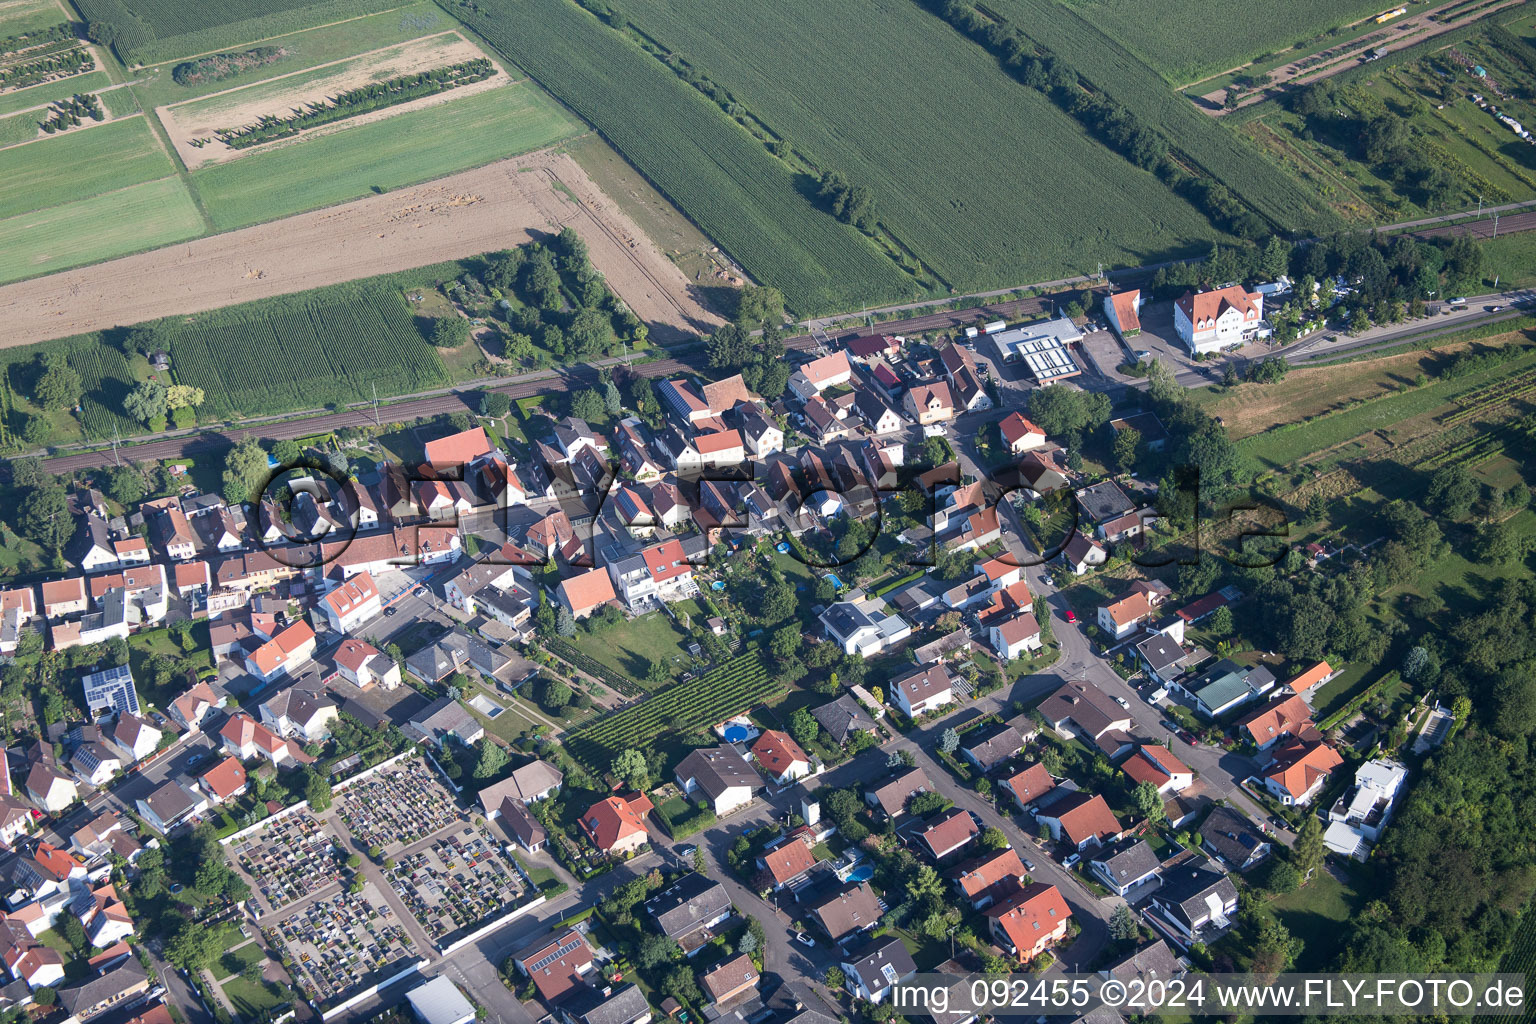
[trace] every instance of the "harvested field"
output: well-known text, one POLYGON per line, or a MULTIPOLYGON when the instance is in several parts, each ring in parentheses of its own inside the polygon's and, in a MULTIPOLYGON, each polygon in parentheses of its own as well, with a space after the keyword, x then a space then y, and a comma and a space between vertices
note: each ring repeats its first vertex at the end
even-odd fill
POLYGON ((315 68, 303 70, 157 109, 157 114, 189 171, 283 145, 300 144, 321 135, 507 85, 511 79, 499 65, 499 73, 483 81, 366 114, 322 128, 308 130, 293 139, 245 149, 234 149, 214 139, 216 132, 252 123, 267 115, 281 117, 310 103, 323 103, 328 97, 393 77, 408 75, 489 55, 457 33, 446 33, 366 53, 315 68), (199 140, 212 140, 199 147, 192 144, 199 140))
POLYGON ((0 346, 9 347, 182 313, 197 312, 511 247, 569 224, 587 241, 593 264, 661 342, 708 329, 721 322, 701 305, 687 279, 567 155, 547 152, 507 160, 398 191, 0 289, 0 319, 8 326, 0 346))

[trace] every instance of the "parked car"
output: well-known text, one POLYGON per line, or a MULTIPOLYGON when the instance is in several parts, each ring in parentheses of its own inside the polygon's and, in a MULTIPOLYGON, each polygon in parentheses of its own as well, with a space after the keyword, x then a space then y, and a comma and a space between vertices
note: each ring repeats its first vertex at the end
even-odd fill
POLYGON ((1070 868, 1079 862, 1081 858, 1079 853, 1073 852, 1063 859, 1062 863, 1065 868, 1070 868))
POLYGON ((1128 701, 1124 698, 1118 695, 1113 695, 1113 700, 1123 708, 1128 709, 1129 707, 1128 701))
POLYGON ((1077 621, 1075 612, 1069 609, 1064 612, 1065 620, 1069 623, 1074 623, 1077 621))
POLYGON ((1026 858, 1022 858, 1021 862, 1027 871, 1033 872, 1035 870, 1035 866, 1032 861, 1026 858))
POLYGON ((794 937, 796 941, 808 947, 814 947, 816 944, 815 939, 803 932, 798 932, 794 937))
POLYGON ((1486 307, 1486 312, 1495 313, 1502 311, 1505 307, 1497 304, 1486 307))
POLYGON ((1181 729, 1178 733, 1180 739, 1188 745, 1192 747, 1198 744, 1193 735, 1187 731, 1181 729))

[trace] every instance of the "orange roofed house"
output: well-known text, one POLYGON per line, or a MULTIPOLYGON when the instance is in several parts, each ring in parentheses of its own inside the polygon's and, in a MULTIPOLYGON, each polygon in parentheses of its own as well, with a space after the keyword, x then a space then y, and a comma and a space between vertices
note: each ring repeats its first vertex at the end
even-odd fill
POLYGON ((1025 874, 1025 869, 1017 853, 1012 848, 1006 848, 964 863, 949 873, 956 887, 975 909, 983 909, 995 902, 1025 874))
POLYGON ((1303 806, 1310 803, 1322 788, 1331 772, 1343 763, 1342 758, 1332 747, 1320 741, 1293 740, 1278 748, 1271 763, 1264 771, 1265 787, 1285 805, 1303 806))
POLYGON ((426 462, 435 469, 464 465, 492 451, 490 441, 483 428, 475 427, 426 443, 424 447, 426 462))
POLYGON ((1196 355, 1217 352, 1246 343, 1263 334, 1263 295, 1251 293, 1238 284, 1224 288, 1197 294, 1188 292, 1175 303, 1174 320, 1176 332, 1192 353, 1196 355))
POLYGON ((1106 319, 1123 340, 1140 334, 1141 328, 1139 316, 1142 301, 1139 289, 1109 294, 1105 296, 1103 307, 1106 319))
POLYGON ((1071 912, 1056 886, 1040 883, 1030 883, 1005 896, 985 911, 993 937, 1022 963, 1031 961, 1066 936, 1071 912))
POLYGON ((562 580, 556 589, 556 600, 571 612, 572 616, 578 620, 587 617, 605 604, 616 600, 616 594, 608 572, 599 567, 562 580))
POLYGON ((635 793, 627 797, 613 795, 591 806, 581 819, 581 826, 598 849, 612 856, 619 857, 629 855, 650 841, 644 817, 654 808, 651 802, 644 794, 635 793))
POLYGON ((776 730, 766 730, 751 747, 751 752, 764 772, 778 785, 809 775, 811 766, 809 757, 797 743, 784 732, 776 730))
POLYGON ((1056 802, 1037 815, 1037 820, 1049 828, 1053 839, 1069 843, 1079 852, 1089 845, 1103 844, 1119 836, 1122 831, 1122 827, 1101 795, 1090 795, 1079 792, 1056 802))
POLYGON ((305 622, 300 621, 286 627, 245 658, 246 669, 264 682, 269 682, 282 675, 295 672, 310 661, 316 645, 316 636, 312 628, 305 622))
POLYGON ((1043 430, 1018 412, 1013 412, 999 423, 999 427, 1003 441, 1011 454, 1019 454, 1043 446, 1046 442, 1046 435, 1043 430))

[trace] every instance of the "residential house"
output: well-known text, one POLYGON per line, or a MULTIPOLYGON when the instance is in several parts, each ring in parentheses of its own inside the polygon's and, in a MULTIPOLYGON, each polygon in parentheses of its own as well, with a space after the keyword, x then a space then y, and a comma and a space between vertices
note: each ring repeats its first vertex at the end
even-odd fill
POLYGON ((643 993, 632 983, 620 987, 583 985, 578 986, 561 1000, 558 1006, 560 1024, 649 1024, 652 1013, 643 993))
POLYGON ((407 736, 420 742, 429 742, 440 748, 446 740, 451 738, 466 746, 471 745, 484 737, 484 729, 461 703, 447 695, 436 700, 412 716, 401 729, 407 736))
POLYGON ((299 621, 286 627, 257 648, 245 658, 246 669, 266 684, 282 676, 296 673, 311 660, 317 641, 316 635, 307 622, 299 621))
POLYGON ((1116 895, 1123 897, 1131 890, 1157 877, 1160 870, 1160 860, 1147 839, 1136 839, 1123 841, 1097 851, 1091 856, 1090 867, 1116 895))
POLYGON ((1275 685, 1275 677, 1266 666, 1241 666, 1227 658, 1222 660, 1191 679, 1182 680, 1172 685, 1192 698, 1196 710, 1207 718, 1214 719, 1269 692, 1275 685))
POLYGON ((849 599, 837 602, 829 606, 821 615, 820 622, 828 638, 834 642, 848 655, 858 654, 866 658, 872 657, 910 637, 912 630, 910 624, 899 616, 885 613, 879 600, 857 601, 849 599))
POLYGON ((992 937, 1022 964, 1030 962, 1066 936, 1072 914, 1056 886, 1033 881, 1007 893, 985 911, 992 937))
POLYGON ((777 785, 782 785, 810 774, 812 762, 804 750, 785 732, 770 729, 763 732, 752 746, 751 751, 762 771, 777 785))
POLYGON ((26 795, 37 807, 50 814, 55 814, 67 807, 78 798, 78 791, 73 781, 52 765, 38 762, 29 770, 25 783, 26 795))
POLYGON ((207 683, 201 681, 196 683, 186 692, 173 700, 168 710, 170 717, 185 729, 191 729, 200 726, 203 720, 220 706, 222 701, 207 683))
POLYGON ((68 561, 79 566, 84 573, 93 573, 112 570, 119 566, 106 519, 93 514, 86 514, 77 518, 77 529, 65 552, 68 561))
POLYGON ((492 453, 494 449, 484 429, 477 426, 428 442, 424 446, 425 463, 433 469, 438 471, 467 465, 484 456, 492 453))
POLYGON ((82 678, 85 708, 92 717, 115 713, 136 714, 141 710, 134 682, 129 665, 121 665, 90 673, 82 678))
POLYGON ((932 785, 920 768, 912 767, 875 785, 867 786, 864 791, 865 801, 872 807, 879 809, 886 817, 894 819, 903 814, 910 798, 920 793, 932 790, 932 785))
POLYGON ((690 955, 702 949, 713 935, 713 930, 731 918, 733 909, 728 892, 720 882, 698 872, 688 872, 668 887, 645 901, 644 907, 662 933, 675 941, 690 955))
POLYGON ((834 943, 844 944, 861 933, 873 929, 879 922, 883 914, 880 904, 867 882, 852 882, 830 890, 819 889, 813 894, 805 894, 810 917, 834 943))
POLYGON ((1316 739, 1318 734, 1311 718, 1311 710, 1302 694, 1294 694, 1277 700, 1236 722, 1237 735, 1252 741, 1261 751, 1268 750, 1278 742, 1291 738, 1316 739))
POLYGON ((126 763, 132 764, 151 756, 157 749, 164 733, 146 719, 132 713, 121 713, 104 732, 104 736, 121 752, 126 763))
POLYGON ((321 742, 330 736, 332 724, 336 721, 339 711, 335 702, 325 695, 296 687, 290 687, 273 694, 260 703, 258 710, 262 724, 280 736, 293 738, 304 744, 321 742))
POLYGON ((165 835, 209 807, 207 798, 189 790, 173 779, 165 782, 146 795, 137 799, 136 806, 139 813, 150 826, 165 835))
POLYGON ((122 757, 117 751, 100 742, 88 741, 80 744, 71 755, 69 763, 81 779, 93 786, 100 787, 112 779, 123 767, 122 757))
POLYGON ((975 910, 981 910, 995 902, 999 896, 1004 894, 1025 875, 1025 868, 1017 853, 1009 846, 963 863, 947 875, 975 910))
POLYGON ((743 408, 738 417, 739 430, 746 449, 755 457, 761 459, 783 450, 784 446, 784 433, 777 423, 758 407, 750 404, 743 408))
POLYGON ((848 384, 852 377, 852 369, 846 352, 841 350, 809 362, 792 372, 787 387, 803 400, 809 400, 828 388, 836 387, 848 384))
POLYGON ((599 567, 561 580, 555 592, 556 601, 570 612, 575 619, 580 620, 590 615, 605 604, 617 600, 609 573, 599 567))
POLYGON ((999 423, 1000 434, 1004 444, 1010 453, 1016 455, 1041 447, 1047 442, 1044 430, 1015 410, 999 423))
POLYGON ((765 852, 759 860, 762 869, 772 881, 774 890, 797 886, 815 866, 817 861, 807 844, 798 838, 792 837, 784 840, 777 846, 765 852))
POLYGON ((1132 718, 1128 710, 1118 705, 1105 693, 1089 682, 1074 679, 1065 684, 1044 700, 1037 708, 1048 724, 1063 738, 1077 736, 1094 745, 1113 759, 1130 746, 1132 740, 1126 731, 1130 728, 1132 718))
POLYGON ((1337 676, 1338 670, 1333 669, 1328 661, 1320 661, 1284 684, 1291 693, 1301 696, 1310 704, 1316 692, 1315 688, 1337 676))
POLYGON ((220 803, 236 798, 245 793, 248 783, 248 774, 238 758, 229 756, 203 774, 197 782, 213 803, 220 803))
POLYGON ((724 1010, 746 1000, 748 996, 756 992, 761 979, 757 968, 749 954, 742 953, 717 965, 701 975, 699 981, 701 989, 715 1009, 724 1010))
POLYGON ((148 991, 150 984, 149 974, 136 957, 130 956, 117 962, 112 966, 74 984, 58 988, 57 999, 67 1016, 67 1020, 87 1022, 117 1007, 127 1006, 148 991))
POLYGON ((1182 640, 1184 620, 1174 617, 1168 622, 1168 628, 1161 628, 1136 645, 1137 656, 1150 678, 1161 687, 1166 687, 1181 680, 1188 672, 1210 657, 1209 653, 1200 648, 1184 646, 1182 640))
POLYGON ((1283 804, 1290 806, 1304 806, 1312 802, 1324 785, 1332 771, 1344 762, 1335 749, 1320 740, 1307 741, 1298 739, 1289 741, 1277 748, 1270 763, 1263 771, 1265 788, 1283 804))
POLYGON ((841 964, 847 990, 853 997, 875 1004, 881 1003, 894 988, 917 973, 917 965, 901 940, 892 934, 871 940, 844 954, 841 964))
POLYGON ((51 622, 85 612, 88 607, 88 598, 85 578, 76 576, 40 584, 44 618, 51 622))
POLYGON ((178 508, 171 507, 161 510, 151 521, 151 532, 156 542, 172 561, 185 561, 195 557, 197 548, 196 536, 183 512, 178 508))
POLYGON ((1328 813, 1330 824, 1324 839, 1330 848, 1346 856, 1358 856, 1365 844, 1377 842, 1392 816, 1398 797, 1407 781, 1408 771, 1404 765, 1390 759, 1380 758, 1365 763, 1357 769, 1354 785, 1334 802, 1328 813))
POLYGON ((591 806, 582 817, 581 825, 597 849, 611 856, 620 857, 631 854, 650 841, 644 818, 653 808, 652 802, 641 793, 628 796, 610 796, 591 806))
POLYGON ((1182 791, 1193 784, 1193 772, 1181 762, 1164 746, 1143 743, 1133 755, 1122 764, 1122 770, 1136 783, 1148 782, 1155 786, 1160 795, 1182 791))
POLYGON ((1232 285, 1224 288, 1200 293, 1188 292, 1174 303, 1174 327, 1178 336, 1194 355, 1218 352, 1244 344, 1263 334, 1263 296, 1255 292, 1249 292, 1240 285, 1232 285))
POLYGON ((1111 811, 1103 796, 1076 793, 1036 813, 1036 820, 1049 829, 1053 839, 1068 843, 1080 852, 1090 846, 1098 846, 1118 838, 1123 832, 1122 827, 1111 811))
POLYGON ((553 932, 537 940, 512 955, 512 961, 520 973, 532 980, 542 1000, 547 1004, 553 1004, 566 994, 584 983, 584 979, 593 972, 595 966, 592 951, 581 932, 572 928, 557 933, 553 932))
POLYGON ((365 571, 346 580, 322 598, 321 606, 331 630, 342 633, 351 633, 363 624, 381 615, 383 611, 381 597, 372 575, 365 571))
POLYGON ((1104 564, 1108 556, 1104 548, 1090 537, 1081 532, 1074 531, 1073 535, 1062 548, 1060 555, 1061 563, 1077 576, 1083 575, 1096 566, 1104 564))
POLYGON ((969 812, 959 807, 954 807, 923 822, 914 832, 915 837, 929 857, 936 862, 940 862, 957 854, 969 846, 980 833, 980 828, 969 812))
POLYGON ((1140 334, 1139 310, 1142 304, 1140 289, 1134 289, 1107 294, 1103 301, 1103 310, 1106 320, 1123 341, 1140 334))
POLYGON ((1035 762, 1004 781, 1003 785, 1013 797, 1020 809, 1027 812, 1033 804, 1056 787, 1056 781, 1041 762, 1035 762))
POLYGON ((245 762, 259 756, 265 758, 277 768, 296 767, 313 761, 294 740, 279 736, 248 715, 241 713, 229 717, 219 732, 223 749, 245 762))
POLYGON ((833 701, 811 710, 812 714, 834 743, 844 747, 856 733, 876 734, 878 727, 874 720, 863 706, 849 694, 844 694, 833 701))
POLYGON ((761 786, 761 780, 749 762, 729 744, 723 744, 714 748, 695 749, 680 762, 675 772, 676 781, 685 794, 701 793, 718 817, 724 817, 752 801, 755 790, 761 786))
POLYGON ((1117 436, 1125 430, 1133 430, 1139 435, 1141 444, 1149 451, 1160 452, 1164 450, 1169 434, 1154 412, 1146 411, 1110 420, 1110 427, 1117 436))
POLYGON ((888 435, 900 431, 904 425, 902 418, 874 389, 860 388, 855 397, 855 406, 870 431, 877 436, 888 435))
POLYGON ((1242 872, 1248 870, 1264 859, 1272 851, 1271 839, 1242 813, 1227 804, 1214 808, 1198 830, 1202 838, 1201 849, 1231 870, 1242 872))
POLYGON ((395 689, 402 681, 400 669, 397 663, 371 644, 348 636, 332 656, 340 676, 362 689, 376 684, 385 689, 395 689))
POLYGON ((1033 612, 1021 612, 999 621, 992 621, 988 627, 989 642, 997 656, 1005 660, 1013 660, 1029 652, 1042 650, 1043 644, 1041 628, 1033 612))
POLYGON ((862 363, 878 358, 895 359, 901 354, 901 340, 894 336, 880 334, 855 338, 845 342, 844 349, 851 360, 862 363))
POLYGON ((906 411, 921 426, 953 420, 955 413, 955 403, 949 384, 940 381, 916 385, 908 391, 903 400, 903 406, 906 411))
POLYGON ((118 896, 114 886, 109 883, 101 885, 82 895, 73 908, 76 917, 84 928, 87 937, 93 947, 105 948, 134 935, 135 929, 133 919, 122 900, 118 896))
POLYGON ((1151 621, 1156 609, 1162 605, 1169 593, 1167 585, 1138 580, 1128 593, 1114 601, 1099 607, 1097 616, 1100 628, 1117 640, 1122 639, 1151 621))
POLYGON ((1150 910, 1160 915, 1184 941, 1208 941, 1227 928, 1236 914, 1238 898, 1237 888, 1224 872, 1213 866, 1208 859, 1197 862, 1187 862, 1164 872, 1162 885, 1151 897, 1150 910))
POLYGON ((1004 723, 990 728, 985 728, 973 731, 962 740, 960 751, 962 757, 984 773, 992 771, 1010 761, 1023 748, 1024 738, 1017 728, 1010 724, 1004 723))
POLYGON ((954 689, 955 678, 946 664, 939 663, 909 672, 890 682, 890 699, 908 718, 915 718, 955 702, 954 689))

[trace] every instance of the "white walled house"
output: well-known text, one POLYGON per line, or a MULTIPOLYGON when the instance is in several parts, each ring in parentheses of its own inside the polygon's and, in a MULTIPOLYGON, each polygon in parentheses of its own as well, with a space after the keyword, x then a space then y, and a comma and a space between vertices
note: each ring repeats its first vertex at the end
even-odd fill
POLYGON ((1200 294, 1188 292, 1174 304, 1174 321, 1176 332, 1193 355, 1217 352, 1246 343, 1261 335, 1263 320, 1263 295, 1251 293, 1238 284, 1200 294))

